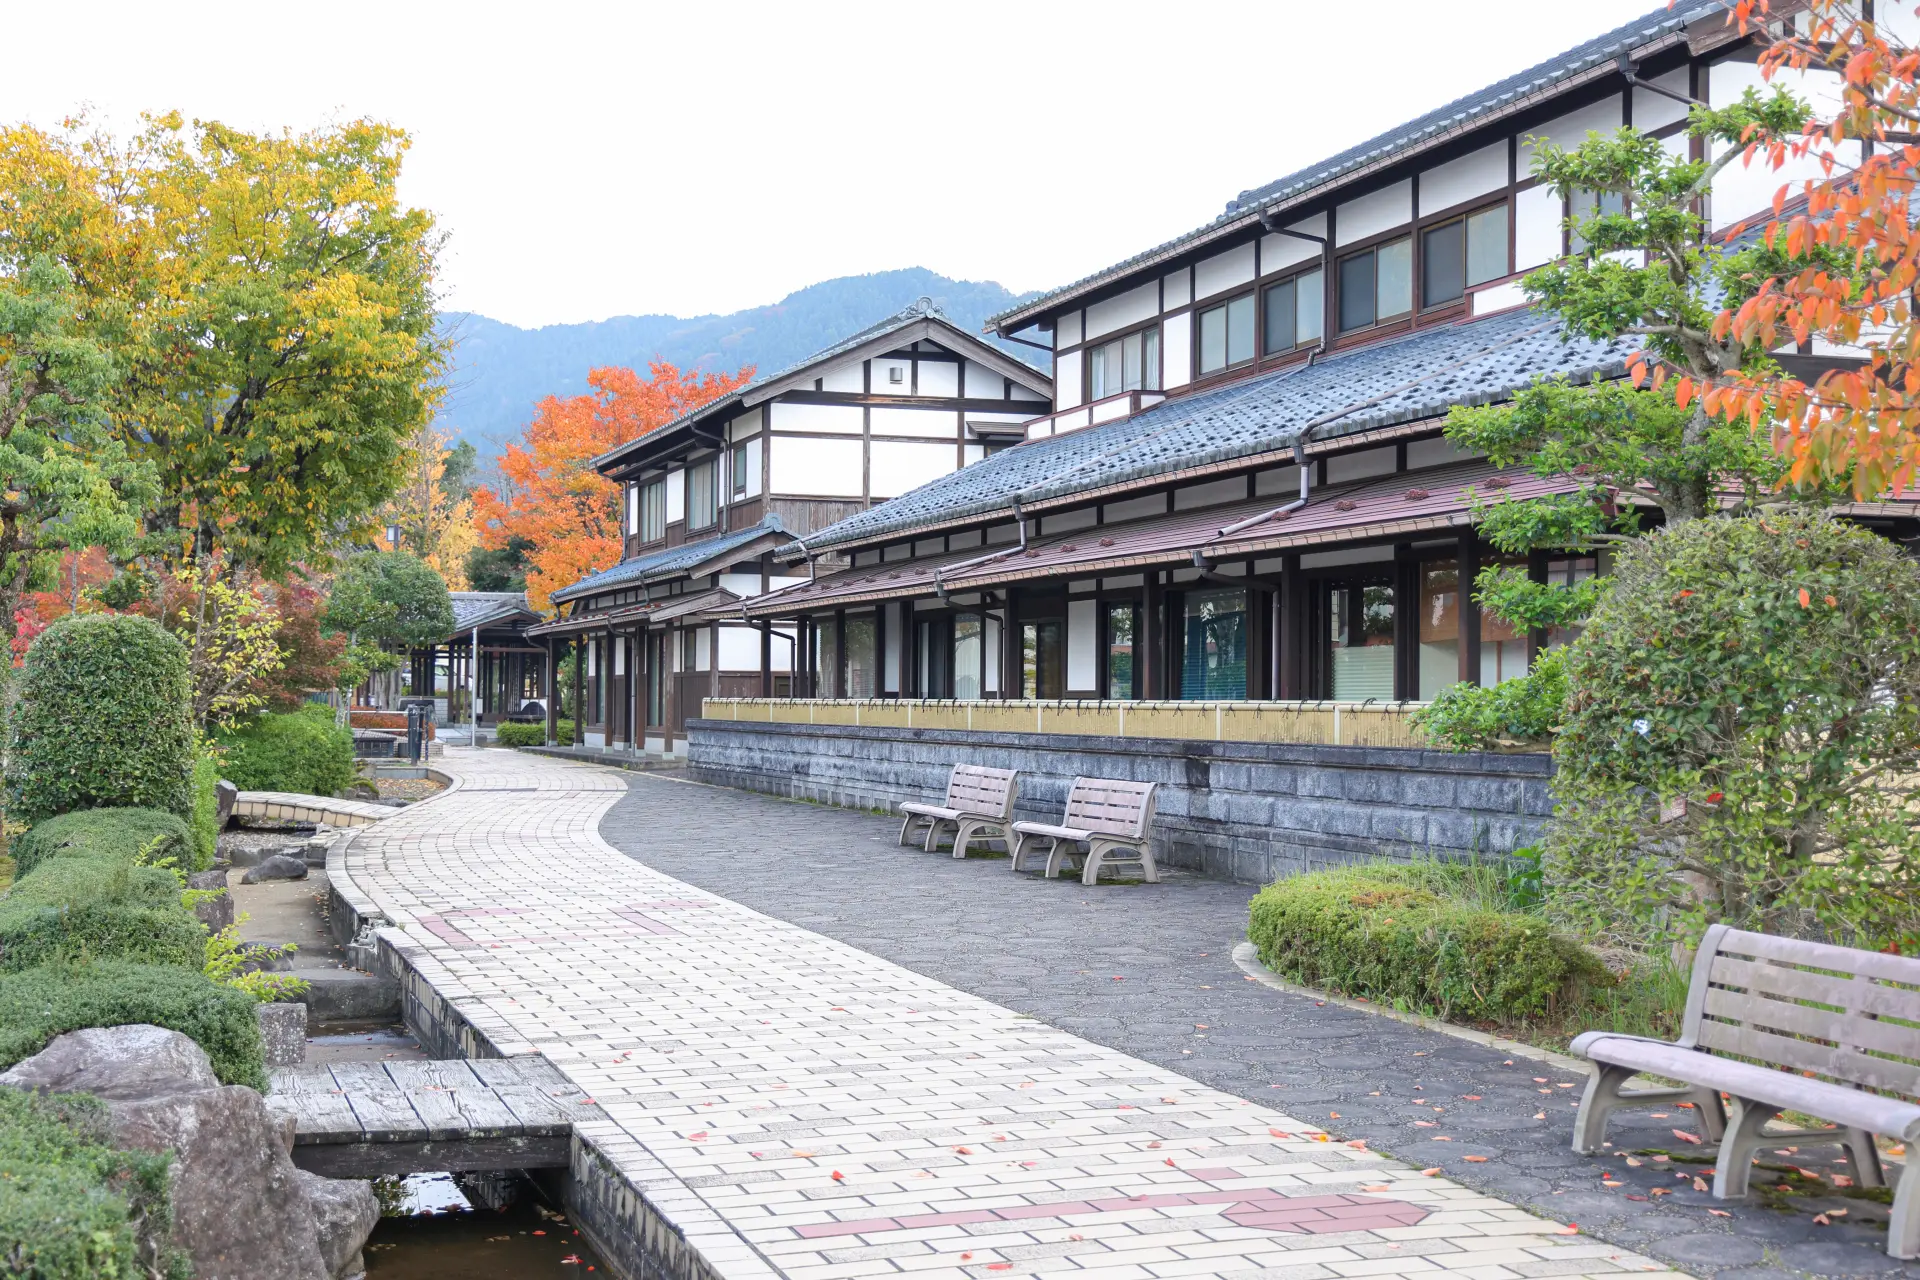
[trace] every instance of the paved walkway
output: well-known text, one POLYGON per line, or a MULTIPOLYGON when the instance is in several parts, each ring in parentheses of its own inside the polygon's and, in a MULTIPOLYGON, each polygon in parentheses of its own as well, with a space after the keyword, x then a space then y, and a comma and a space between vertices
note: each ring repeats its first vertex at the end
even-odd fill
MULTIPOLYGON (((1311 1122, 1540 1213, 1578 1222, 1584 1231, 1675 1264, 1696 1275, 1761 1280, 1763 1276, 1920 1274, 1884 1255, 1885 1230, 1854 1225, 1876 1207, 1839 1197, 1797 1200, 1797 1212, 1715 1201, 1690 1179, 1712 1169, 1672 1133, 1687 1112, 1625 1111, 1613 1123, 1618 1149, 1674 1149, 1680 1160, 1589 1159, 1570 1152, 1571 1120, 1584 1075, 1369 1013, 1328 1005, 1249 982, 1230 957, 1244 935, 1250 887, 1172 873, 1163 884, 1084 889, 1075 881, 1013 875, 1004 861, 954 859, 897 846, 897 820, 651 777, 636 779, 600 825, 609 842, 657 870, 1240 1097, 1271 1103, 1311 1122), (1841 1209, 1821 1226, 1814 1215, 1841 1209)), ((1837 1152, 1810 1148, 1783 1162, 1847 1176, 1837 1152)))
MULTIPOLYGON (((1120 1280, 1183 1276, 1318 1277, 1433 1274, 1485 1279, 1663 1270, 1645 1257, 1576 1234, 1485 1194, 1328 1137, 1314 1118, 1251 1103, 676 880, 622 855, 599 839, 598 822, 634 778, 514 752, 447 753, 457 789, 384 822, 357 841, 346 868, 360 888, 446 968, 467 1011, 543 1053, 597 1100, 607 1119, 585 1130, 674 1220, 725 1277, 1089 1276, 1120 1280)), ((658 782, 661 834, 725 793, 658 782)), ((761 838, 784 838, 791 825, 760 829, 761 838)))

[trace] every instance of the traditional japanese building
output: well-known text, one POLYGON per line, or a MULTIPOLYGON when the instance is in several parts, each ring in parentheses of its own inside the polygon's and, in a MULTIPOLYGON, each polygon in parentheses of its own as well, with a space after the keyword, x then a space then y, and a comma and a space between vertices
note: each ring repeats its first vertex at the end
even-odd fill
MULTIPOLYGON (((1451 406, 1499 402, 1541 377, 1617 379, 1636 344, 1572 338, 1554 316, 1527 309, 1519 281, 1526 272, 1580 249, 1567 227, 1594 199, 1564 199, 1532 177, 1532 155, 1543 140, 1571 148, 1593 131, 1642 130, 1677 154, 1704 157, 1684 125, 1690 102, 1725 104, 1759 82, 1756 43, 1729 23, 1723 4, 1685 4, 1657 11, 1321 162, 1235 197, 1212 223, 995 317, 993 332, 1040 342, 1054 351, 1055 405, 1026 424, 1022 443, 778 547, 794 583, 743 602, 744 617, 794 627, 802 660, 794 688, 819 698, 1418 701, 1457 681, 1492 683, 1522 674, 1551 636, 1518 634, 1478 612, 1470 592, 1496 554, 1476 536, 1475 502, 1576 488, 1460 454, 1440 433, 1451 406)), ((1813 174, 1732 164, 1715 181, 1706 210, 1715 233, 1767 210, 1781 181, 1813 174)), ((1534 555, 1525 567, 1537 579, 1577 580, 1606 568, 1591 555, 1534 555)), ((1853 514, 1911 534, 1913 506, 1859 508, 1853 514)), ((1786 359, 1820 361, 1832 353, 1787 351, 1786 359)))
POLYGON ((684 723, 705 696, 790 693, 795 637, 791 628, 749 625, 740 610, 748 600, 801 579, 772 552, 1026 439, 1026 422, 1051 408, 1051 379, 989 342, 956 327, 924 298, 896 315, 611 451, 593 465, 623 486, 625 542, 623 561, 552 594, 561 616, 526 633, 551 648, 573 639, 575 706, 549 711, 575 714, 582 742, 666 753, 684 747, 684 723))

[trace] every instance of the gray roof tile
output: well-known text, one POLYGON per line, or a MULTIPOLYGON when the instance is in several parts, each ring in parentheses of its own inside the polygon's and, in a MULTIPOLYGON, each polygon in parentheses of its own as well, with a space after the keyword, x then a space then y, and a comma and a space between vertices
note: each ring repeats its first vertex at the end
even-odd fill
POLYGON ((551 599, 557 604, 597 592, 671 576, 729 550, 743 546, 769 533, 790 533, 777 515, 768 515, 755 525, 715 537, 667 548, 622 562, 602 571, 587 576, 553 593, 551 599))
POLYGON ((1191 395, 1177 396, 1127 419, 1020 444, 835 524, 806 538, 814 551, 967 518, 1007 512, 1014 497, 1028 504, 1204 465, 1288 449, 1308 430, 1316 441, 1438 416, 1452 405, 1498 402, 1542 376, 1563 375, 1578 379, 1619 376, 1636 343, 1625 339, 1606 344, 1566 336, 1559 321, 1528 308, 1429 329, 1191 395))

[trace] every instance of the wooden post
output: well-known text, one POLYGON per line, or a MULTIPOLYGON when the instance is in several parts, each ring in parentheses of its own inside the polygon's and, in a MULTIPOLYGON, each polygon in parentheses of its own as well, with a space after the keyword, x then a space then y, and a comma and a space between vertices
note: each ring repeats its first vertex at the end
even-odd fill
POLYGON ((583 694, 584 690, 584 653, 583 636, 574 636, 572 643, 573 687, 572 708, 574 722, 570 745, 584 744, 583 694))
POLYGON ((1417 700, 1421 696, 1419 669, 1419 562, 1414 559, 1411 544, 1400 544, 1395 547, 1394 582, 1394 698, 1399 701, 1417 700))
POLYGON ((1459 658, 1458 678, 1462 683, 1479 684, 1481 672, 1481 632, 1479 607, 1473 599, 1479 564, 1479 548, 1475 530, 1470 526, 1461 531, 1458 546, 1457 580, 1459 629, 1460 633, 1458 648, 1459 658))
POLYGON ((1272 698, 1271 673, 1273 669, 1272 652, 1270 593, 1266 585, 1249 576, 1246 603, 1247 628, 1245 698, 1263 701, 1272 698))
POLYGON ((1167 675, 1164 658, 1166 649, 1162 613, 1165 595, 1158 570, 1147 568, 1142 597, 1142 618, 1135 662, 1141 665, 1141 686, 1143 699, 1148 701, 1163 700, 1167 695, 1167 675))
MULTIPOLYGON (((1528 562, 1528 575, 1531 582, 1542 585, 1548 582, 1550 561, 1548 552, 1541 550, 1529 551, 1528 562)), ((1548 635, 1545 628, 1530 628, 1527 635, 1527 664, 1530 671, 1541 653, 1545 651, 1548 643, 1548 635)))
POLYGON ((1278 696, 1284 700, 1300 700, 1308 698, 1307 619, 1309 604, 1307 586, 1298 554, 1282 557, 1278 623, 1279 671, 1278 696))
POLYGON ((545 695, 546 742, 548 746, 558 746, 558 722, 559 716, 557 678, 557 647, 554 637, 549 636, 545 638, 546 656, 543 684, 545 695))
MULTIPOLYGON (((1003 700, 1019 699, 1025 697, 1024 680, 1024 644, 1018 609, 1018 588, 1009 585, 1006 589, 1005 615, 1002 630, 1000 695, 1003 700)), ((951 658, 948 663, 948 683, 952 684, 951 658)), ((946 696, 946 691, 942 690, 932 696, 946 696)))
POLYGON ((846 615, 844 609, 836 610, 833 616, 833 624, 835 640, 833 671, 829 674, 830 684, 830 698, 843 699, 847 697, 846 615))
POLYGON ((772 620, 764 620, 760 623, 761 641, 760 649, 761 677, 761 697, 770 699, 773 695, 773 677, 771 669, 772 651, 772 620))

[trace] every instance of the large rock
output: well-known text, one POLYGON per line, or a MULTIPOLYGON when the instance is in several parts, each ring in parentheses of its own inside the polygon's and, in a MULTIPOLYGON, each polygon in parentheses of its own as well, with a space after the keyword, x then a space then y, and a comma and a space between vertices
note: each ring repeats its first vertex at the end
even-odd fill
POLYGON ((107 1100, 112 1142, 119 1147, 174 1153, 172 1180, 173 1244, 190 1255, 197 1280, 331 1280, 308 1190, 291 1161, 286 1122, 269 1111, 259 1093, 242 1086, 220 1086, 202 1049, 181 1033, 139 1024, 71 1032, 55 1038, 46 1049, 0 1076, 0 1084, 49 1092, 88 1092, 107 1100))
POLYGON ((239 792, 235 784, 221 778, 216 784, 216 818, 218 830, 225 830, 233 814, 239 792))
POLYGON ((295 1002, 271 1002, 258 1004, 256 1010, 262 1042, 264 1063, 269 1068, 299 1065, 305 1062, 308 1012, 306 1004, 295 1002))
POLYGON ((263 881, 282 879, 305 879, 310 871, 304 856, 293 856, 278 853, 264 859, 258 864, 248 869, 242 878, 242 883, 249 885, 263 881))
POLYGON ((297 1174, 313 1207, 321 1256, 331 1276, 343 1279, 364 1272, 363 1248, 379 1219, 380 1209, 370 1184, 366 1181, 334 1179, 300 1170, 297 1174))
POLYGON ((322 1255, 313 1206, 281 1137, 281 1127, 258 1093, 241 1085, 109 1103, 115 1145, 175 1154, 172 1183, 173 1241, 190 1256, 196 1280, 328 1280, 333 1274, 322 1255))
POLYGON ((143 1023, 113 1027, 84 1029, 56 1036, 40 1053, 25 1059, 0 1076, 0 1085, 49 1093, 87 1092, 109 1100, 139 1098, 217 1088, 220 1084, 205 1053, 193 1040, 178 1032, 143 1023))
MULTIPOLYGON (((235 909, 230 892, 217 897, 200 901, 193 907, 196 917, 212 932, 217 933, 235 923, 235 909)), ((227 869, 222 866, 188 875, 187 888, 197 890, 227 889, 227 869)))

